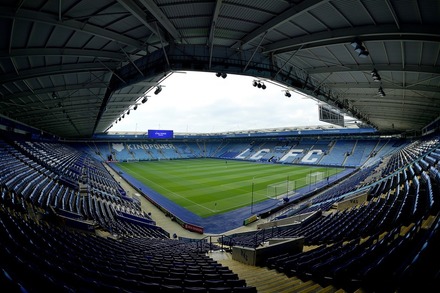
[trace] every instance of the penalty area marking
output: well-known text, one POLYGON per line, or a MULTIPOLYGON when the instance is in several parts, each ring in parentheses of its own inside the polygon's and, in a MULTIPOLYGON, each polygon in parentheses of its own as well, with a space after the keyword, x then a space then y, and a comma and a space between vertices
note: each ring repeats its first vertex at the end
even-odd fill
MULTIPOLYGON (((185 200, 193 204, 193 206, 198 206, 207 210, 211 212, 217 212, 207 207, 197 203, 189 199, 178 194, 167 189, 160 185, 155 183, 147 178, 143 176, 139 176, 154 185, 158 186, 162 189, 171 194, 175 196, 185 200)), ((128 170, 128 174, 129 173, 140 175, 134 172, 129 169, 125 168, 126 169, 128 170)), ((124 168, 123 166, 120 167, 124 168)))

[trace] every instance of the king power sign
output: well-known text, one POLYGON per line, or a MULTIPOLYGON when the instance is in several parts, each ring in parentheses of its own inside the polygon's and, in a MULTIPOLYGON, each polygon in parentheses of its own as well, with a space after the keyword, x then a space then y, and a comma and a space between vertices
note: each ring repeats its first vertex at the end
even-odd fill
POLYGON ((123 151, 124 149, 131 150, 140 150, 159 149, 175 149, 175 146, 172 144, 125 144, 125 145, 121 143, 113 143, 112 146, 113 149, 119 152, 123 151))

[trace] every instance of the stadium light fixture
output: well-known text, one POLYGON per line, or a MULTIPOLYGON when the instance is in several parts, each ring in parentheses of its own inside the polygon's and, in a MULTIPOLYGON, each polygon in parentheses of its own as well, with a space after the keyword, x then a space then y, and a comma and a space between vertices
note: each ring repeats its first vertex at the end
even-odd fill
POLYGON ((353 47, 355 52, 357 52, 359 57, 364 58, 368 57, 369 56, 369 52, 367 51, 365 47, 362 43, 358 38, 356 38, 351 42, 351 46, 353 47))
POLYGON ((381 78, 379 74, 376 69, 374 69, 371 71, 371 75, 374 81, 376 82, 380 82, 381 78))
POLYGON ((155 95, 159 94, 162 90, 162 86, 160 85, 159 84, 156 88, 156 90, 154 92, 155 95))
POLYGON ((363 51, 365 51, 365 47, 358 43, 356 43, 355 50, 354 48, 355 52, 357 52, 359 54, 363 51))
POLYGON ((137 110, 138 105, 136 104, 133 109, 133 110, 137 110))
POLYGON ((264 89, 266 89, 266 86, 263 82, 255 80, 253 82, 253 86, 256 87, 264 89))
POLYGON ((216 75, 218 77, 222 77, 224 79, 228 76, 226 75, 228 74, 224 73, 217 72, 216 75))
POLYGON ((144 103, 148 101, 148 99, 146 95, 142 100, 141 102, 144 103))
POLYGON ((358 56, 362 58, 367 58, 369 56, 369 52, 367 51, 362 51, 358 56))
POLYGON ((130 110, 128 110, 127 113, 128 116, 130 114, 130 110))
POLYGON ((285 96, 289 98, 291 97, 291 93, 287 90, 285 92, 285 96))
POLYGON ((384 97, 386 96, 385 92, 384 92, 382 87, 379 87, 378 92, 379 96, 384 97))

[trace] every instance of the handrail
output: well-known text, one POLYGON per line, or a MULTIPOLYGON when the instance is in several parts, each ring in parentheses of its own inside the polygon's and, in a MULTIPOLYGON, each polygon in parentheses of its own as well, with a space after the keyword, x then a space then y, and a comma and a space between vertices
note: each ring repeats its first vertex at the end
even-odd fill
POLYGON ((225 251, 225 247, 228 247, 230 251, 232 248, 233 244, 229 245, 225 244, 224 238, 231 238, 232 240, 232 237, 227 235, 221 234, 217 234, 219 235, 208 235, 196 241, 196 246, 197 250, 201 252, 201 253, 204 252, 204 245, 207 241, 208 243, 211 251, 214 250, 214 245, 219 246, 220 250, 225 251), (218 239, 221 238, 221 241, 218 241, 218 239), (216 239, 217 241, 213 241, 213 239, 216 239))

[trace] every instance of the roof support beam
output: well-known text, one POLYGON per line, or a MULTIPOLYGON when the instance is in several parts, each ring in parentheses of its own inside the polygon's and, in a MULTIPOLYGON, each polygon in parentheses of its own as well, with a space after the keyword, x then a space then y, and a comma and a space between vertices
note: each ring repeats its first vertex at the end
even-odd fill
POLYGON ((361 37, 364 42, 369 40, 376 41, 406 40, 413 41, 422 41, 426 40, 431 42, 434 41, 440 42, 440 33, 437 26, 419 25, 414 24, 410 25, 402 25, 401 29, 397 29, 395 25, 388 25, 384 25, 372 26, 372 25, 338 29, 330 31, 324 31, 282 41, 269 44, 264 47, 264 53, 275 52, 280 53, 297 49, 302 45, 306 49, 338 44, 346 42, 348 44, 352 41, 355 36, 361 37))
POLYGON ((123 44, 131 46, 138 49, 142 49, 143 45, 140 41, 97 26, 71 19, 64 19, 63 21, 59 21, 50 14, 38 11, 21 9, 17 12, 10 8, 11 7, 0 6, 0 18, 20 19, 26 21, 31 21, 43 23, 56 26, 68 28, 68 29, 85 33, 123 44))
POLYGON ((13 49, 9 52, 6 50, 0 50, 0 58, 20 57, 43 56, 58 56, 87 57, 104 59, 123 60, 125 56, 119 53, 106 51, 96 50, 91 50, 70 48, 28 48, 24 49, 13 49))
POLYGON ((121 51, 123 51, 126 56, 126 57, 129 61, 129 62, 133 64, 133 65, 139 73, 143 76, 145 75, 142 72, 132 60, 129 55, 125 52, 125 51, 121 46, 121 51))
POLYGON ((47 87, 40 89, 35 89, 31 91, 25 91, 7 95, 8 100, 20 99, 21 98, 32 95, 40 95, 55 92, 70 91, 74 91, 82 89, 105 88, 108 86, 103 82, 93 82, 95 83, 69 85, 53 87, 47 87))
MULTIPOLYGON (((156 19, 161 25, 173 38, 173 39, 179 43, 183 42, 181 34, 179 32, 169 20, 167 17, 153 1, 139 0, 156 19)), ((163 38, 163 36, 157 35, 161 38, 163 38)))
POLYGON ((117 74, 115 73, 113 69, 107 66, 102 62, 99 60, 98 59, 99 63, 103 64, 104 67, 107 68, 108 71, 110 72, 119 79, 125 84, 126 84, 126 81, 121 77, 117 74))
MULTIPOLYGON (((419 85, 411 86, 411 84, 407 84, 401 85, 394 83, 385 83, 386 85, 386 89, 399 89, 403 90, 422 91, 433 92, 439 89, 438 88, 437 86, 422 85, 419 85)), ((332 88, 358 88, 363 89, 368 88, 377 89, 380 85, 377 84, 379 83, 372 83, 374 82, 368 83, 348 83, 343 82, 339 83, 325 83, 332 88)))
POLYGON ((214 39, 215 31, 217 23, 218 15, 219 17, 220 8, 222 4, 222 0, 217 0, 216 2, 214 11, 211 24, 210 31, 208 38, 208 42, 207 45, 208 45, 210 49, 209 62, 209 68, 211 68, 212 60, 212 54, 214 39))
MULTIPOLYGON (((392 71, 395 72, 402 72, 400 71, 410 72, 436 74, 440 74, 440 68, 432 66, 407 65, 403 69, 401 64, 391 65, 393 64, 375 64, 374 67, 377 71, 382 72, 392 71)), ((364 71, 369 74, 373 68, 373 65, 337 65, 333 66, 319 67, 307 70, 308 74, 318 74, 327 73, 334 72, 332 73, 339 72, 360 71, 364 71)))
POLYGON ((256 46, 251 57, 248 61, 246 65, 243 69, 243 71, 244 73, 247 69, 255 54, 258 50, 265 37, 267 33, 267 30, 264 35, 262 37, 258 45, 259 46, 256 46))
POLYGON ((71 73, 77 73, 95 71, 106 71, 110 68, 115 68, 120 64, 115 62, 105 63, 96 62, 92 63, 80 63, 76 64, 60 65, 50 66, 42 68, 37 68, 26 70, 22 70, 18 76, 15 74, 9 74, 0 76, 0 84, 19 81, 25 79, 38 78, 38 77, 59 75, 71 73))
POLYGON ((129 93, 120 94, 114 93, 112 96, 112 98, 134 98, 134 100, 124 101, 113 101, 111 102, 111 106, 129 105, 134 104, 139 97, 143 95, 142 94, 134 93, 129 94, 129 93))
POLYGON ((298 5, 293 5, 292 7, 281 14, 273 18, 243 38, 241 40, 242 45, 252 42, 262 34, 275 28, 283 24, 288 21, 300 16, 317 7, 329 1, 329 0, 322 1, 320 0, 308 0, 300 2, 298 5))
POLYGON ((400 25, 398 17, 390 1, 391 0, 387 0, 385 1, 395 22, 398 29, 400 29, 400 25))
POLYGON ((160 32, 155 30, 157 29, 153 27, 153 26, 149 24, 147 20, 147 16, 142 9, 139 6, 138 7, 134 1, 122 0, 117 0, 119 4, 120 4, 136 18, 145 26, 151 31, 155 34, 159 36, 160 32))

